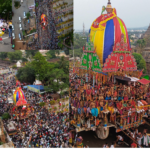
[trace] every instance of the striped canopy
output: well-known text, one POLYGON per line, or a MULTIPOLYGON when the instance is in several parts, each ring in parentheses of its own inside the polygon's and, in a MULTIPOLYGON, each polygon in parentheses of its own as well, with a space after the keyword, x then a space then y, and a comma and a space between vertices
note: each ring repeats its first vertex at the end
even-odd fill
POLYGON ((131 49, 130 42, 128 34, 127 29, 123 21, 118 17, 117 16, 116 10, 117 9, 113 8, 113 12, 110 14, 103 14, 99 17, 93 22, 91 27, 90 30, 90 39, 94 44, 94 46, 96 50, 97 55, 98 55, 102 65, 105 61, 106 60, 113 50, 113 46, 117 43, 121 41, 121 34, 124 34, 124 42, 128 44, 128 50, 130 51, 131 49))
POLYGON ((14 104, 18 105, 16 106, 23 105, 27 104, 27 103, 24 93, 20 87, 18 87, 14 93, 14 104))

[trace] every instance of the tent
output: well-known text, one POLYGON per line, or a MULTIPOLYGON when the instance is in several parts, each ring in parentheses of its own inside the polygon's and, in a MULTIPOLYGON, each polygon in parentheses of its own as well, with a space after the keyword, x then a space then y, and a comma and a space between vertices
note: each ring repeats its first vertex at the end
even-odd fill
POLYGON ((38 93, 44 92, 44 86, 40 85, 29 85, 27 86, 28 90, 38 93))
POLYGON ((139 79, 135 77, 132 77, 126 76, 131 79, 131 82, 137 82, 139 79))
POLYGON ((139 82, 142 84, 149 84, 150 82, 150 80, 144 79, 144 78, 138 81, 139 82))
POLYGON ((135 77, 132 77, 126 76, 131 79, 131 82, 134 82, 134 86, 135 86, 135 82, 139 81, 139 79, 135 77))

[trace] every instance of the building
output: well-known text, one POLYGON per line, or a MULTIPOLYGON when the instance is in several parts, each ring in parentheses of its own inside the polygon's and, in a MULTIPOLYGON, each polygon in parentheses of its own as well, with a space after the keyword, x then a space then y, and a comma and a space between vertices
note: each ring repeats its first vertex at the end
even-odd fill
POLYGON ((142 38, 144 38, 146 41, 146 46, 143 51, 142 54, 142 55, 146 62, 147 72, 148 75, 150 75, 150 24, 147 30, 143 35, 142 38))
POLYGON ((73 28, 73 1, 71 0, 58 0, 54 2, 53 5, 53 15, 55 19, 56 21, 57 19, 57 33, 58 33, 60 37, 66 35, 68 33, 72 32, 73 28))
POLYGON ((146 62, 147 74, 150 75, 150 47, 146 47, 142 53, 142 55, 146 62))
MULTIPOLYGON (((145 40, 150 39, 150 24, 147 30, 142 36, 142 38, 147 39, 145 40)), ((148 47, 149 46, 150 48, 150 42, 148 42, 146 46, 148 47)))
POLYGON ((22 61, 20 59, 19 61, 17 61, 16 65, 19 69, 21 66, 22 61))

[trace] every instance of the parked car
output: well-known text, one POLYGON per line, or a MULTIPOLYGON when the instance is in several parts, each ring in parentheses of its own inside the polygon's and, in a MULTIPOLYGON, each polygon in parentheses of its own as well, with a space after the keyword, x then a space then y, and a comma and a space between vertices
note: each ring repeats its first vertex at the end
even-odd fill
POLYGON ((19 33, 19 39, 22 40, 21 33, 19 33))
POLYGON ((26 18, 26 13, 24 11, 23 16, 24 14, 24 18, 26 18))
POLYGON ((19 22, 21 22, 21 17, 19 17, 19 22))
POLYGON ((23 0, 21 0, 21 3, 23 3, 23 0))
POLYGON ((13 41, 15 39, 15 35, 16 34, 12 33, 13 41))

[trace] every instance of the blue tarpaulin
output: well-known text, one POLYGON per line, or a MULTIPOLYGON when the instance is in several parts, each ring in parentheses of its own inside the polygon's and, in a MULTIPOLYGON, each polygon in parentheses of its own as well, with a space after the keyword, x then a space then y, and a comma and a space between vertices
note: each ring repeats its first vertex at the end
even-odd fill
POLYGON ((25 89, 29 88, 27 86, 23 86, 24 90, 25 89))
POLYGON ((30 90, 37 93, 45 91, 44 90, 44 86, 40 85, 29 85, 27 86, 28 90, 30 90))

